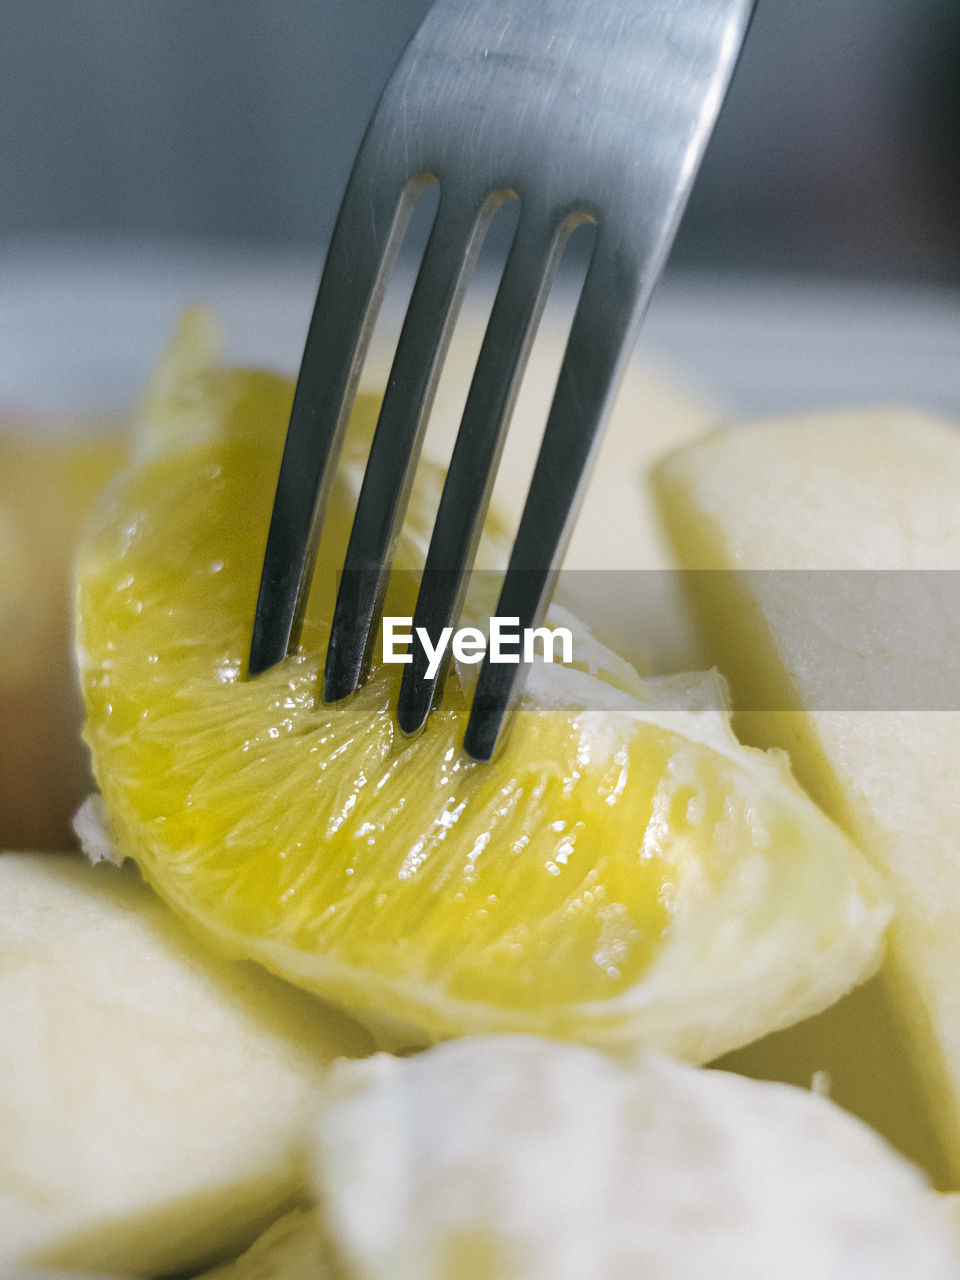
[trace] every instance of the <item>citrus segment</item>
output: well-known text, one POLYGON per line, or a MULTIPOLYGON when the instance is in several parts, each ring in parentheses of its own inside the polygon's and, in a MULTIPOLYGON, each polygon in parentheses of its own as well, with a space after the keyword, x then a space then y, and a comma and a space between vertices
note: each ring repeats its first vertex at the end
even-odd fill
MULTIPOLYGON (((739 747, 721 711, 677 709, 677 682, 666 685, 672 703, 659 704, 654 684, 618 692, 582 671, 544 666, 495 765, 477 765, 459 750, 469 690, 456 672, 424 734, 403 740, 392 719, 399 667, 378 664, 356 698, 333 707, 318 703, 318 673, 359 470, 355 455, 341 470, 325 530, 300 653, 254 680, 244 680, 244 664, 291 388, 281 380, 251 373, 190 369, 179 382, 166 367, 147 402, 137 460, 110 492, 88 533, 79 562, 78 648, 94 765, 124 852, 134 856, 165 897, 222 943, 337 1001, 411 1043, 467 1031, 513 1028, 613 1042, 645 1042, 703 1059, 823 1007, 875 967, 886 912, 856 851, 795 786, 782 759, 739 747)), ((400 554, 414 564, 429 513, 417 511, 400 554)), ((412 583, 400 575, 386 612, 410 613, 412 583)))

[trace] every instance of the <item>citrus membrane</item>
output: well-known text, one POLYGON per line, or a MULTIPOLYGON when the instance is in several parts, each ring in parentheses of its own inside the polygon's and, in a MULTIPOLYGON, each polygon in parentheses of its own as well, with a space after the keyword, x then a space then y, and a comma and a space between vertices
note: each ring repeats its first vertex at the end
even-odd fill
MULTIPOLYGON (((320 667, 375 402, 359 402, 360 445, 350 446, 331 499, 299 652, 251 681, 244 666, 292 387, 265 373, 214 368, 210 320, 193 313, 145 397, 133 460, 103 498, 79 554, 77 599, 78 655, 94 768, 122 850, 175 907, 218 943, 352 1009, 391 1043, 422 1043, 465 1032, 514 1029, 615 1044, 647 1044, 701 1061, 828 1005, 877 967, 888 910, 860 854, 796 786, 782 755, 744 748, 734 740, 710 676, 659 685, 620 679, 616 690, 592 671, 540 666, 496 762, 477 765, 460 750, 470 682, 455 670, 424 733, 404 739, 392 719, 400 666, 377 664, 356 697, 332 707, 318 700, 320 667)), ((417 564, 431 512, 419 497, 397 555, 406 567, 417 564)), ((386 613, 412 613, 414 581, 399 573, 391 586, 386 613)))

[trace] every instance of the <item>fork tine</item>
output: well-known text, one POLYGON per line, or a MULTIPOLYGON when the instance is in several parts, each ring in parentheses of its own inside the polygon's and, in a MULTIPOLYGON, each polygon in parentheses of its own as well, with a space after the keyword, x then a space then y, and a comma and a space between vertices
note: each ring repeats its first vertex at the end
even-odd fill
MULTIPOLYGON (((565 225, 551 239, 523 214, 495 299, 473 377, 434 524, 413 620, 413 634, 421 626, 434 639, 460 615, 468 573, 474 558, 514 401, 559 257, 572 226, 565 225)), ((396 715, 401 729, 410 735, 421 728, 445 679, 448 660, 432 678, 427 676, 428 661, 424 647, 414 640, 410 663, 404 667, 396 715)))
MULTIPOLYGON (((756 0, 693 0, 628 4, 615 0, 436 0, 389 82, 361 147, 337 225, 308 341, 281 470, 264 567, 249 668, 255 674, 296 644, 326 504, 365 346, 410 206, 411 187, 438 177, 444 197, 404 329, 365 475, 328 646, 324 696, 332 701, 351 691, 363 675, 436 379, 479 236, 463 221, 463 254, 443 248, 441 231, 481 181, 504 197, 509 187, 545 207, 589 211, 601 224, 498 608, 526 629, 540 621, 566 543, 588 463, 623 360, 668 249, 756 0), (386 209, 380 203, 384 191, 404 192, 386 209)), ((483 507, 538 298, 517 336, 499 342, 506 367, 498 392, 485 376, 470 394, 493 409, 487 427, 466 433, 457 472, 486 461, 472 482, 475 510, 483 507)), ((523 670, 491 661, 486 655, 464 744, 478 758, 488 758, 523 683, 523 670)), ((479 521, 459 521, 459 583, 479 521)), ((481 226, 486 203, 479 198, 470 206, 481 226)), ((439 616, 427 590, 422 607, 428 617, 439 616)), ((496 339, 489 337, 487 363, 495 364, 496 339)))
MULTIPOLYGON (((650 285, 641 279, 634 259, 623 247, 606 245, 602 223, 592 259, 578 304, 539 454, 496 610, 496 617, 518 619, 519 631, 539 625, 546 610, 589 471, 590 461, 628 352, 628 341, 640 319, 650 285)), ((483 661, 464 740, 464 749, 476 760, 489 760, 522 692, 527 669, 523 663, 491 663, 489 651, 483 661)), ((649 279, 656 279, 659 272, 648 264, 649 279)))
POLYGON ((259 588, 248 667, 252 677, 293 652, 298 642, 322 523, 362 363, 388 279, 417 196, 429 179, 423 177, 407 181, 403 175, 381 175, 374 196, 370 178, 371 158, 361 151, 346 191, 331 241, 304 349, 278 480, 259 588))
POLYGON ((407 310, 364 475, 341 576, 326 657, 323 694, 325 702, 337 701, 354 692, 366 673, 389 576, 397 534, 406 509, 435 388, 455 321, 486 227, 500 201, 450 201, 455 209, 469 208, 467 215, 446 210, 441 190, 441 204, 407 310))

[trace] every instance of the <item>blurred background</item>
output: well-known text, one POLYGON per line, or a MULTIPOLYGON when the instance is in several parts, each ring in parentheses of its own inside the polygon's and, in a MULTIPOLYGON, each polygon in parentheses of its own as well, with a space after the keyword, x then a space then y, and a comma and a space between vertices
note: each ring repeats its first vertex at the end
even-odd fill
MULTIPOLYGON (((74 544, 96 494, 124 454, 132 409, 185 304, 210 301, 225 325, 228 358, 294 370, 298 362, 326 243, 363 128, 395 61, 430 4, 421 0, 0 0, 0 843, 0 847, 61 847, 71 842, 70 817, 91 786, 73 665, 71 580, 74 544)), ((639 430, 671 422, 669 411, 693 394, 704 421, 857 403, 908 403, 960 417, 960 0, 760 0, 742 61, 642 334, 640 357, 678 380, 628 404, 639 430)))
MULTIPOLYGON (((354 152, 389 70, 430 4, 421 0, 1 0, 0 99, 2 103, 0 237, 95 234, 236 241, 322 252, 354 152)), ((952 283, 960 280, 960 0, 761 0, 738 74, 675 247, 674 266, 824 273, 952 283)))

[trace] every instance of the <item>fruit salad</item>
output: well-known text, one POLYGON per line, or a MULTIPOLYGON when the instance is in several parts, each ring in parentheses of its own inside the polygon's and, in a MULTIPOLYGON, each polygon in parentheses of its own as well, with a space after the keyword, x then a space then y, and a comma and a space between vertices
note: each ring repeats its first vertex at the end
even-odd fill
MULTIPOLYGON (((354 700, 329 708, 316 695, 331 609, 377 399, 360 395, 325 529, 299 653, 253 680, 244 671, 253 607, 292 385, 277 375, 220 366, 213 320, 190 312, 142 399, 130 451, 90 518, 76 556, 76 655, 96 791, 76 819, 85 854, 0 854, 0 1073, 5 1149, 0 1155, 0 1266, 119 1275, 459 1280, 651 1277, 931 1277, 960 1275, 960 1232, 951 1195, 960 1177, 952 991, 952 721, 932 712, 824 712, 803 679, 802 640, 782 605, 734 570, 832 569, 839 536, 856 569, 950 568, 950 501, 960 481, 960 440, 948 427, 901 415, 743 427, 699 439, 687 418, 639 450, 614 422, 605 468, 636 491, 625 537, 596 551, 606 569, 688 567, 697 616, 676 593, 652 628, 654 656, 616 654, 577 618, 576 578, 563 615, 579 640, 574 664, 537 666, 505 748, 490 766, 469 761, 459 748, 471 670, 455 666, 424 734, 405 740, 391 718, 398 669, 378 663, 354 700), (713 667, 683 674, 659 656, 672 633, 677 653, 706 652, 713 667), (873 1076, 889 1080, 879 1105, 870 1090, 873 1076), (775 687, 774 710, 755 709, 775 687)), ((443 468, 426 461, 401 542, 386 611, 408 615, 443 468)), ((499 564, 511 522, 508 499, 488 520, 484 553, 499 564)), ((589 545, 577 542, 571 563, 590 564, 589 545)))

